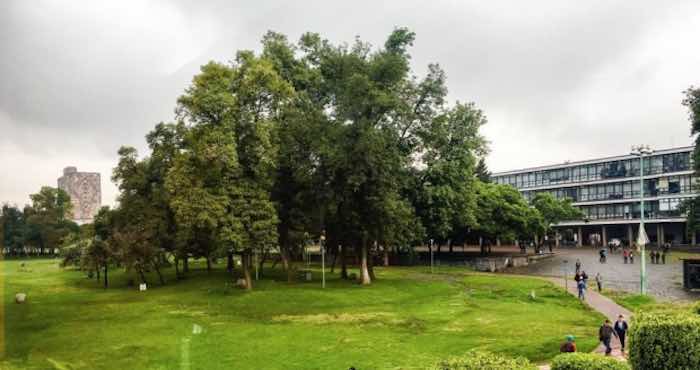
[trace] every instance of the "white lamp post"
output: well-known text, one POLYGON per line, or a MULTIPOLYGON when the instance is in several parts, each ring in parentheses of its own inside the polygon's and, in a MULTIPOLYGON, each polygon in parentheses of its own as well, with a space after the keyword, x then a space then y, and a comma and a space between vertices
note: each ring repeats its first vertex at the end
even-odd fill
POLYGON ((644 157, 652 154, 653 150, 647 145, 637 145, 632 147, 631 154, 639 157, 640 161, 640 223, 637 243, 640 247, 640 293, 645 296, 647 289, 647 280, 645 254, 645 245, 649 242, 644 225, 644 217, 645 219, 644 209, 644 157))

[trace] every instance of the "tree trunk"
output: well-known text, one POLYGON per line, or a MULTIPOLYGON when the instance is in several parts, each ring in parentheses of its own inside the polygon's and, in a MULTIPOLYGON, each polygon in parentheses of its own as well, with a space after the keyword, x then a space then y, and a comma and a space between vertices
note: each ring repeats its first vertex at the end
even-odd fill
POLYGON ((227 255, 227 271, 231 274, 233 273, 234 265, 233 257, 233 253, 232 252, 228 252, 227 255))
POLYGON ((183 273, 188 273, 189 271, 188 257, 186 254, 183 259, 183 273))
POLYGON ((140 267, 138 270, 138 274, 140 275, 142 283, 148 284, 147 283, 144 272, 143 271, 140 267))
POLYGON ((96 279, 99 283, 100 277, 100 268, 98 265, 96 268, 96 279))
POLYGON ((106 263, 104 266, 104 288, 106 289, 108 286, 108 266, 106 263))
POLYGON ((207 273, 211 273, 211 259, 210 255, 207 255, 206 257, 207 269, 207 273))
POLYGON ((258 262, 259 278, 261 278, 264 276, 263 271, 263 267, 268 255, 267 251, 265 251, 262 256, 258 262))
POLYGON ((165 285, 165 281, 161 273, 160 269, 158 265, 158 263, 154 263, 154 268, 159 278, 160 283, 161 285, 165 285))
POLYGON ((333 272, 334 274, 334 269, 335 267, 338 254, 339 250, 339 246, 335 246, 337 247, 334 249, 332 262, 330 270, 331 275, 333 272))
POLYGON ((374 272, 374 262, 373 253, 374 249, 370 248, 367 253, 367 260, 368 272, 370 277, 372 281, 376 280, 376 276, 374 272))
POLYGON ((180 279, 179 262, 179 258, 175 257, 174 260, 176 276, 176 279, 180 279))
POLYGON ((346 255, 346 248, 341 245, 340 248, 340 254, 341 274, 341 278, 347 280, 348 278, 347 268, 346 255))
POLYGON ((448 239, 448 243, 449 253, 452 254, 453 252, 453 246, 451 242, 451 239, 448 239))
POLYGON ((366 241, 366 237, 363 237, 360 256, 361 261, 360 266, 360 283, 363 285, 367 285, 371 284, 371 278, 369 273, 368 264, 368 250, 366 241))
POLYGON ((252 290, 252 281, 250 269, 252 256, 251 255, 250 251, 245 251, 242 255, 242 261, 244 278, 246 282, 246 290, 252 290))
POLYGON ((384 252, 383 265, 386 266, 384 267, 389 266, 389 249, 386 247, 384 247, 384 252))

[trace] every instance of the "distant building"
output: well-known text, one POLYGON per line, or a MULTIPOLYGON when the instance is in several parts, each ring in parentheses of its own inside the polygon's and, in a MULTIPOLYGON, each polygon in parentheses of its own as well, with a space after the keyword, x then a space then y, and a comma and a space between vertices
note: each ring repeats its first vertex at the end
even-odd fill
MULTIPOLYGON (((585 219, 566 221, 554 226, 564 242, 580 244, 605 244, 612 237, 625 241, 636 240, 640 215, 640 159, 632 154, 591 160, 496 173, 492 175, 493 182, 515 186, 529 201, 539 192, 548 192, 559 198, 571 198, 574 205, 581 209, 585 215, 585 219)), ((696 243, 697 235, 686 236, 685 218, 678 208, 681 201, 697 195, 697 182, 691 162, 693 147, 680 147, 656 151, 644 159, 644 183, 645 229, 652 243, 659 244, 666 242, 677 244, 696 243)))
POLYGON ((71 219, 79 224, 89 223, 91 222, 101 206, 101 179, 99 173, 82 172, 78 172, 76 167, 66 167, 63 171, 63 176, 58 179, 58 187, 70 195, 73 207, 71 219))

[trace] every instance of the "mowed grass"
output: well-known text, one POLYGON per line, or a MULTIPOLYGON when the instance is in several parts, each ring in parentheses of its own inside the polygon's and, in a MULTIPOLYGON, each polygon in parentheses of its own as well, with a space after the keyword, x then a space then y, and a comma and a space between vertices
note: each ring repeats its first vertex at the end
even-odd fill
POLYGON ((597 343, 596 332, 602 316, 589 310, 573 297, 548 282, 534 278, 469 273, 464 270, 443 268, 431 275, 425 268, 377 268, 378 280, 370 286, 360 286, 327 273, 327 289, 321 290, 319 281, 287 284, 282 271, 266 270, 267 278, 256 283, 254 292, 245 292, 231 286, 231 280, 220 265, 210 275, 198 264, 186 280, 175 281, 171 270, 167 273, 168 285, 152 284, 146 293, 127 287, 124 273, 112 272, 114 286, 106 290, 79 271, 61 270, 55 260, 29 260, 22 269, 19 261, 1 261, 4 295, 4 316, 5 350, 0 369, 343 369, 354 366, 358 369, 422 369, 440 359, 462 354, 476 348, 514 356, 524 356, 536 362, 546 361, 558 353, 559 345, 566 334, 575 334, 580 351, 591 351, 597 343), (28 292, 28 303, 20 305, 13 302, 16 292, 28 292))

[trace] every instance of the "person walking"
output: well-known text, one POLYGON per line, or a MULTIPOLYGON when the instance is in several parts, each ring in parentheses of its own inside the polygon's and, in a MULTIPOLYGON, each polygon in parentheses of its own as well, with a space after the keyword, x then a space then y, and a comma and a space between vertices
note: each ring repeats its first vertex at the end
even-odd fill
POLYGON ((633 264, 634 262, 634 249, 631 249, 629 252, 629 258, 630 264, 633 264))
POLYGON ((563 353, 572 353, 576 352, 575 336, 571 335, 567 335, 566 337, 566 341, 560 346, 560 352, 563 353))
POLYGON ((605 348, 605 352, 606 356, 610 355, 612 351, 611 341, 613 336, 617 336, 617 334, 613 328, 609 319, 606 319, 602 326, 600 327, 599 332, 599 340, 604 344, 605 348))
POLYGON ((621 352, 624 353, 625 351, 625 342, 626 334, 629 328, 629 327, 622 314, 620 314, 617 320, 614 325, 614 329, 616 334, 620 341, 621 345, 621 352))
POLYGON ((624 250, 623 251, 623 256, 624 264, 627 264, 628 262, 629 255, 629 251, 626 249, 624 250))
POLYGON ((585 282, 582 277, 578 280, 577 284, 578 292, 578 298, 581 300, 585 300, 585 294, 586 286, 585 282))
POLYGON ((602 286, 603 280, 601 274, 598 272, 595 277, 596 283, 597 283, 598 291, 601 292, 602 292, 602 286))
POLYGON ((581 263, 580 259, 577 259, 575 265, 576 273, 579 273, 581 270, 581 263))

